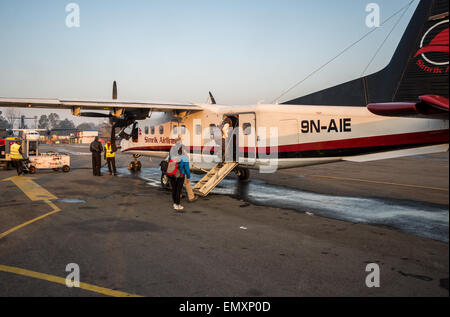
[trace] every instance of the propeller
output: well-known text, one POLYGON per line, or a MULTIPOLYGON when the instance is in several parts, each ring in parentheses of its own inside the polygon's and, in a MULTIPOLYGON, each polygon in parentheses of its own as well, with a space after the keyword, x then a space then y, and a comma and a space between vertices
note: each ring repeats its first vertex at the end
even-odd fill
MULTIPOLYGON (((113 120, 114 116, 110 114, 101 113, 91 112, 83 112, 79 114, 82 117, 104 118, 110 118, 110 123, 113 124, 114 124, 113 120)), ((117 94, 118 96, 117 89, 117 84, 115 80, 113 83, 112 95, 112 99, 115 100, 117 100, 117 94)))
MULTIPOLYGON (((122 127, 122 129, 119 134, 119 136, 124 137, 123 133, 127 134, 124 131, 127 126, 128 120, 121 119, 111 115, 108 115, 111 126, 111 142, 113 151, 115 152, 117 151, 116 140, 116 128, 118 127, 122 127)), ((112 98, 113 100, 117 100, 118 95, 117 82, 113 80, 113 85, 112 98)))

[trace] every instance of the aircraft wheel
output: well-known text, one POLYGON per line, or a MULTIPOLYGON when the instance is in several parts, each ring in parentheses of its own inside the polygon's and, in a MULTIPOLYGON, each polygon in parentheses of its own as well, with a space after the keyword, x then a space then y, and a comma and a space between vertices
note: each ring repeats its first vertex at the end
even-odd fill
POLYGON ((142 167, 142 165, 140 161, 137 161, 136 165, 135 163, 135 169, 136 171, 140 171, 142 167))
POLYGON ((128 167, 128 170, 133 171, 140 171, 142 166, 140 161, 135 162, 133 161, 132 163, 131 161, 128 167))
POLYGON ((247 182, 249 179, 250 175, 250 171, 246 168, 238 168, 235 173, 236 173, 236 175, 239 179, 239 180, 243 182, 247 182))

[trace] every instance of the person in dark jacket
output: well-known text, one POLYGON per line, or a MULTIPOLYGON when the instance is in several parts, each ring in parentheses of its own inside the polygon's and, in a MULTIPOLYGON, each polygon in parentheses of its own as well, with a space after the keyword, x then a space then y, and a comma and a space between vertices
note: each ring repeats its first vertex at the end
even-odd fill
POLYGON ((99 140, 98 135, 90 145, 90 150, 92 153, 92 161, 93 175, 96 176, 102 176, 101 173, 101 154, 103 151, 103 147, 99 140))

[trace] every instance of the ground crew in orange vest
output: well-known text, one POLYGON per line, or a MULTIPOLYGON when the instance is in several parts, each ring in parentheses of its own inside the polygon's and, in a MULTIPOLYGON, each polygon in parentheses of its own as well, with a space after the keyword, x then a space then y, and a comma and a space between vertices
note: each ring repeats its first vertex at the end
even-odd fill
POLYGON ((19 176, 23 174, 23 160, 21 142, 20 140, 10 146, 10 157, 14 166, 16 167, 17 173, 19 176))
POLYGON ((115 162, 115 152, 113 151, 113 147, 110 140, 108 140, 105 146, 105 158, 107 161, 109 171, 109 175, 115 174, 113 175, 116 176, 117 176, 117 174, 115 162))

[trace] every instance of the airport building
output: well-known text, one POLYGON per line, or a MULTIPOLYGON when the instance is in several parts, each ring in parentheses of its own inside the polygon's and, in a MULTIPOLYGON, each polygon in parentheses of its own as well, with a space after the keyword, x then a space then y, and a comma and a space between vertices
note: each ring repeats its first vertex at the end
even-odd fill
POLYGON ((75 139, 75 143, 85 144, 89 144, 94 141, 95 137, 96 137, 99 135, 98 131, 80 131, 76 133, 75 139))

